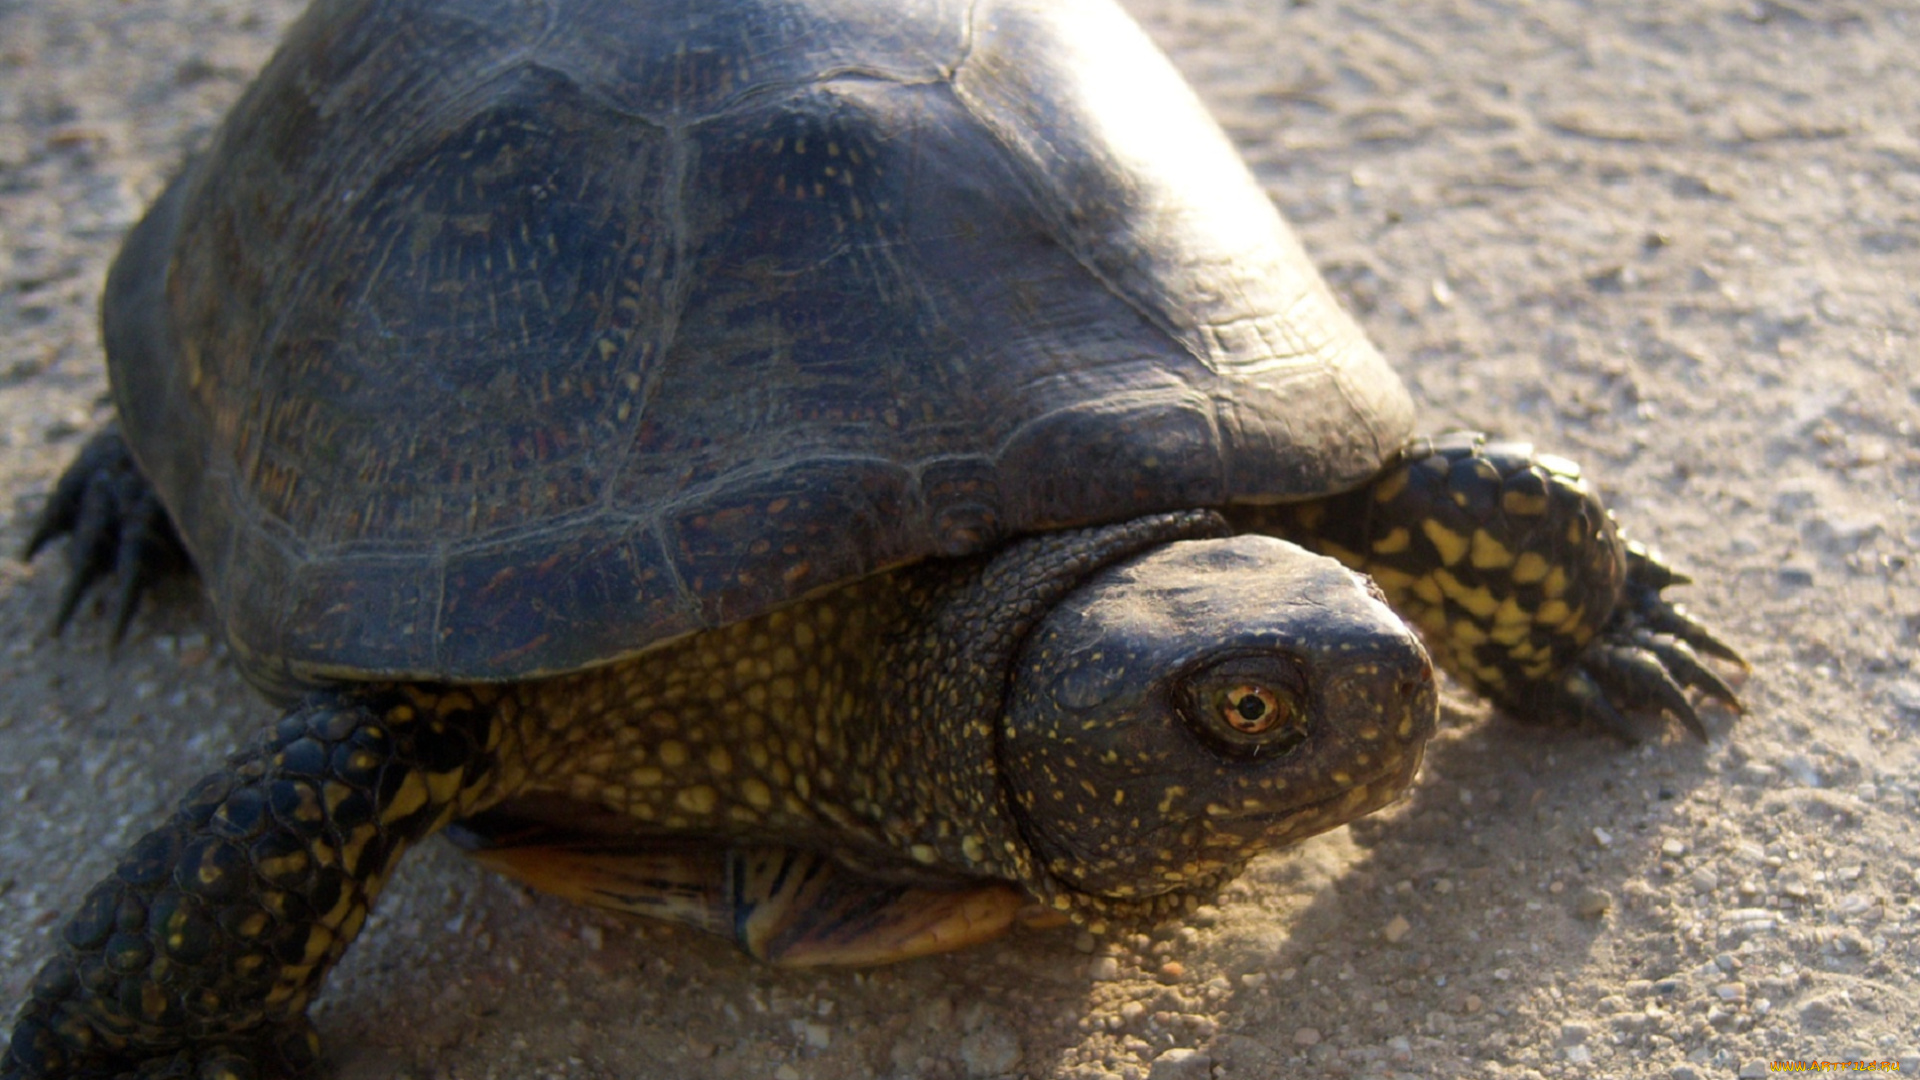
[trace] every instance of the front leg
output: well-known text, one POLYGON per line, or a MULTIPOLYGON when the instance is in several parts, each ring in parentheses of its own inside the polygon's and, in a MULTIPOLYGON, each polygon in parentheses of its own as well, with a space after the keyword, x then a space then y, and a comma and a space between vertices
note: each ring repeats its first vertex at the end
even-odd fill
POLYGON ((92 889, 61 933, 61 952, 41 968, 0 1064, 0 1080, 81 1077, 267 1078, 309 1076, 317 1064, 317 1042, 304 1016, 307 1005, 355 935, 403 851, 456 817, 476 812, 495 799, 513 767, 514 698, 483 688, 342 688, 313 694, 221 770, 197 784, 167 823, 135 842, 109 879, 92 889))
POLYGON ((1238 527, 1283 535, 1373 576, 1396 609, 1423 632, 1437 660, 1458 678, 1524 721, 1594 725, 1632 742, 1639 736, 1623 713, 1641 709, 1669 713, 1703 739, 1707 733, 1686 693, 1691 688, 1739 710, 1733 690, 1699 659, 1701 652, 1744 666, 1737 653, 1663 597, 1663 589, 1689 581, 1625 538, 1575 464, 1520 443, 1492 442, 1476 432, 1410 441, 1369 485, 1339 496, 1283 506, 1234 509, 1238 527))

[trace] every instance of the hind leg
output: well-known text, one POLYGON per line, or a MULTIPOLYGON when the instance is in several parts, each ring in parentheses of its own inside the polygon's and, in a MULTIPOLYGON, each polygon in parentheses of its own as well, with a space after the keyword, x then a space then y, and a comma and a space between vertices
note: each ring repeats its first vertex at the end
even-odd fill
POLYGON ((67 557, 69 573, 52 626, 57 635, 66 625, 91 586, 111 575, 118 580, 113 637, 117 643, 124 635, 143 593, 156 580, 191 569, 191 561, 154 490, 139 470, 118 430, 111 427, 91 438, 62 475, 44 509, 21 557, 29 560, 55 538, 68 537, 67 557))

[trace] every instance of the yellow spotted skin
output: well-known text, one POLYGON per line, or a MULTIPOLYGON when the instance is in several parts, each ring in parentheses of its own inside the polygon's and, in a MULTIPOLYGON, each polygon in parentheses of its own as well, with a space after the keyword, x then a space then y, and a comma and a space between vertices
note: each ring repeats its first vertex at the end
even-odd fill
POLYGON ((1234 510, 1236 525, 1286 535, 1372 576, 1398 611, 1423 632, 1439 663, 1471 688, 1500 702, 1522 719, 1553 722, 1581 719, 1540 705, 1541 689, 1584 652, 1613 614, 1628 574, 1628 551, 1613 520, 1574 464, 1521 443, 1492 442, 1474 432, 1410 442, 1370 485, 1353 492, 1306 504, 1234 510))
POLYGON ((326 972, 355 938, 398 859, 410 845, 457 818, 482 809, 525 778, 527 761, 545 738, 541 724, 500 688, 403 686, 322 692, 301 703, 220 771, 195 786, 169 821, 134 844, 109 879, 94 889, 62 932, 62 952, 42 969, 14 1031, 7 1060, 28 1075, 62 1075, 130 1058, 147 1062, 143 1076, 168 1063, 198 1077, 299 1076, 313 1071, 318 1049, 304 1012, 326 972))

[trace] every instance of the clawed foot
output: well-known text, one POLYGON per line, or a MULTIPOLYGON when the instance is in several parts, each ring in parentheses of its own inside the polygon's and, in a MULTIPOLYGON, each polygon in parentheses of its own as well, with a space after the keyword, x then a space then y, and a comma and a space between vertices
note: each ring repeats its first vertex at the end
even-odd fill
POLYGON ((1660 594, 1665 588, 1690 582, 1636 543, 1627 544, 1627 578, 1619 603, 1610 619, 1579 657, 1554 680, 1528 688, 1541 699, 1521 706, 1522 714, 1557 717, 1601 728, 1631 743, 1641 737, 1624 712, 1641 710, 1672 715, 1704 742, 1709 735, 1687 691, 1697 691, 1739 713, 1745 711, 1732 688, 1701 659, 1701 652, 1747 669, 1747 663, 1738 653, 1660 594))
POLYGON ((184 571, 192 564, 154 490, 139 471, 118 431, 110 428, 92 438, 60 478, 22 555, 29 560, 56 537, 70 537, 67 552, 69 574, 52 627, 56 635, 63 629, 90 588, 104 577, 115 576, 118 583, 114 620, 114 642, 121 641, 147 587, 164 576, 184 571))

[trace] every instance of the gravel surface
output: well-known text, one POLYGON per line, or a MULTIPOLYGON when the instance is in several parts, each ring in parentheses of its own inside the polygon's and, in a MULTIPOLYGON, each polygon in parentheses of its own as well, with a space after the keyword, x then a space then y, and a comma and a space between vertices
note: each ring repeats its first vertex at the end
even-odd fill
MULTIPOLYGON (((525 893, 432 843, 407 863, 315 1014, 341 1078, 643 1077, 1008 1077, 1181 1080, 1282 1076, 1761 1076, 1771 1059, 1890 1060, 1920 1070, 1920 841, 1916 841, 1920 504, 1920 75, 1912 61, 1920 14, 1901 1, 1378 3, 1137 0, 1131 7, 1200 88, 1322 266, 1414 388, 1430 427, 1467 426, 1524 435, 1586 464, 1632 531, 1699 579, 1683 598, 1753 661, 1746 718, 1711 712, 1711 745, 1674 737, 1632 750, 1593 736, 1525 730, 1454 694, 1417 790, 1390 810, 1262 862, 1185 925, 1111 944, 1059 929, 873 972, 778 973, 686 931, 640 926, 525 893)), ((122 233, 258 68, 295 8, 279 0, 0 0, 0 548, 16 549, 58 469, 106 415, 94 313, 104 268, 122 233)), ((162 598, 115 651, 100 613, 47 640, 59 559, 0 566, 0 1000, 19 1001, 59 919, 127 843, 269 712, 238 681, 190 588, 162 598)))

